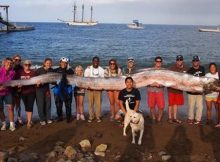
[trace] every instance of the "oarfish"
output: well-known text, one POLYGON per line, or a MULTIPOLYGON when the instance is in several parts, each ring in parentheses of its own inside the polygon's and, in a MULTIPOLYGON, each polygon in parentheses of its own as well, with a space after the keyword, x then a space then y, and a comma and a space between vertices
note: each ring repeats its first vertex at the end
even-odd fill
POLYGON ((156 82, 157 83, 166 87, 172 87, 172 88, 190 92, 210 92, 215 91, 219 92, 220 90, 220 81, 214 78, 204 77, 197 77, 190 74, 177 72, 172 71, 168 70, 160 70, 150 69, 139 73, 137 73, 133 75, 133 79, 135 80, 136 87, 142 87, 150 85, 156 82))
MULTIPOLYGON (((132 77, 135 83, 135 87, 137 88, 144 87, 148 86, 154 83, 157 83, 166 87, 172 87, 172 88, 190 92, 203 92, 220 91, 220 85, 218 80, 213 78, 202 77, 198 77, 185 73, 174 72, 169 70, 160 70, 150 69, 134 74, 132 77)), ((82 77, 70 75, 68 75, 67 78, 69 82, 69 84, 76 84, 78 87, 87 89, 100 90, 120 90, 124 88, 125 88, 125 77, 103 78, 82 77)))
MULTIPOLYGON (((170 87, 181 90, 191 92, 208 92, 215 91, 220 92, 220 85, 219 80, 213 78, 203 77, 198 77, 185 73, 174 72, 169 70, 156 70, 151 68, 135 74, 134 73, 132 77, 135 83, 135 88, 145 87, 150 85, 154 83, 157 83, 166 87, 170 87)), ((101 78, 83 77, 72 75, 67 75, 68 84, 72 85, 73 84, 81 88, 89 89, 94 90, 120 90, 125 88, 125 76, 109 78, 101 78)), ((56 73, 50 73, 42 75, 26 80, 14 80, 7 82, 2 85, 6 86, 29 85, 35 84, 39 83, 49 83, 58 82, 62 79, 62 74, 56 73)))
POLYGON ((58 73, 46 73, 48 74, 44 74, 30 78, 31 79, 18 80, 14 80, 8 81, 4 83, 3 82, 3 86, 13 86, 11 87, 18 86, 22 86, 40 84, 38 83, 42 84, 49 83, 55 83, 60 81, 62 77, 62 74, 58 73))

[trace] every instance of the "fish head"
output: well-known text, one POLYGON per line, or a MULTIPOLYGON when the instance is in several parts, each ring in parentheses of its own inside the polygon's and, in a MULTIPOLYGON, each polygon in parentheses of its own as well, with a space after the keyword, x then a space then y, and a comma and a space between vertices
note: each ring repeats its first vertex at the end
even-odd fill
POLYGON ((204 92, 207 94, 213 92, 220 92, 220 81, 216 79, 212 80, 214 81, 208 83, 203 86, 204 92))

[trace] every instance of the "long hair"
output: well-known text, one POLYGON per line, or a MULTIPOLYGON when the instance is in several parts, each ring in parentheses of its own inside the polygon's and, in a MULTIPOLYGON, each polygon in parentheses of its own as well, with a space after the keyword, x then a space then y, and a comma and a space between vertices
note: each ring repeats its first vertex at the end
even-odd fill
POLYGON ((118 73, 118 65, 116 59, 110 59, 109 62, 109 66, 111 62, 115 62, 115 69, 113 70, 116 70, 117 75, 118 73))

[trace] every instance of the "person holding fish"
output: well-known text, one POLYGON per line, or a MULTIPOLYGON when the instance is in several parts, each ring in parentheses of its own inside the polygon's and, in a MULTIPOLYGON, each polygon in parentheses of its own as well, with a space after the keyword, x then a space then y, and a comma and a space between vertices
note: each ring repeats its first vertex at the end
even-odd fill
MULTIPOLYGON (((101 122, 101 107, 102 91, 98 90, 88 90, 88 99, 89 113, 89 117, 88 122, 91 123, 94 119, 94 105, 95 103, 96 113, 95 111, 96 119, 96 120, 98 123, 101 122)), ((104 77, 104 69, 98 64, 100 64, 100 60, 98 56, 94 56, 92 60, 92 65, 87 67, 84 73, 84 77, 94 77, 92 78, 104 77)))
MULTIPOLYGON (((177 118, 177 114, 178 106, 180 106, 184 105, 184 98, 183 91, 172 88, 167 88, 168 92, 168 123, 175 123, 179 124, 183 122, 177 118)), ((169 69, 169 70, 184 73, 186 73, 188 68, 187 67, 184 63, 184 59, 182 55, 177 55, 176 60, 176 61, 175 65, 171 66, 169 69)))
MULTIPOLYGON (((159 124, 161 121, 163 116, 164 106, 165 108, 164 91, 164 86, 161 85, 156 82, 154 82, 154 83, 148 86, 147 87, 148 105, 149 106, 152 118, 152 123, 155 123, 157 121, 159 124), (158 110, 158 114, 156 113, 155 108, 157 104, 158 110)), ((163 61, 162 57, 158 56, 154 58, 154 69, 161 69, 162 67, 162 61, 163 61)))
MULTIPOLYGON (((118 112, 119 108, 120 107, 118 98, 119 92, 120 91, 112 90, 108 90, 107 92, 109 100, 110 106, 110 113, 111 111, 110 121, 114 121, 116 113, 118 112)), ((105 70, 105 77, 115 77, 122 76, 122 72, 120 68, 119 68, 116 60, 114 59, 110 59, 109 61, 109 65, 105 70)))
MULTIPOLYGON (((50 90, 49 83, 43 84, 39 83, 36 87, 36 102, 38 110, 38 114, 40 119, 40 123, 42 126, 47 124, 51 124, 52 123, 51 116, 51 95, 50 90)), ((39 68, 36 71, 36 76, 48 73, 53 71, 52 66, 52 59, 50 58, 45 58, 44 63, 43 61, 43 66, 39 68)))
MULTIPOLYGON (((195 92, 188 92, 188 121, 187 119, 188 124, 193 124, 197 125, 201 124, 201 120, 203 109, 203 93, 195 92), (196 113, 194 113, 195 108, 196 106, 196 113)), ((200 77, 205 76, 205 69, 204 67, 200 65, 200 57, 196 55, 194 55, 192 61, 192 67, 186 72, 197 77, 200 77)))
MULTIPOLYGON (((212 110, 212 105, 214 104, 216 110, 216 114, 218 114, 218 100, 219 92, 212 92, 210 93, 205 95, 205 99, 207 108, 207 119, 206 124, 208 125, 212 123, 212 114, 211 116, 212 110)), ((204 76, 212 78, 219 79, 217 68, 217 67, 216 63, 213 62, 209 64, 209 73, 208 73, 204 76)))
MULTIPOLYGON (((82 119, 80 120, 85 120, 84 111, 84 101, 85 93, 85 89, 81 88, 77 86, 74 89, 74 93, 76 108, 76 119, 78 120, 82 119)), ((81 65, 77 65, 79 66, 76 66, 75 70, 75 74, 76 76, 80 76, 83 77, 84 73, 83 67, 81 65)))
MULTIPOLYGON (((12 93, 14 101, 14 105, 17 113, 17 119, 16 124, 24 125, 23 124, 23 122, 21 116, 21 95, 20 88, 14 87, 13 88, 13 93, 12 93)), ((13 56, 13 69, 15 72, 16 73, 17 73, 24 68, 23 67, 21 64, 21 56, 18 54, 17 54, 13 56)))
POLYGON ((63 108, 63 103, 65 104, 66 112, 66 119, 67 123, 70 123, 72 119, 71 104, 72 106, 72 95, 73 89, 72 85, 68 85, 68 81, 66 77, 67 74, 74 74, 74 71, 70 68, 69 67, 69 59, 65 57, 61 57, 59 63, 59 67, 55 69, 54 68, 54 72, 63 74, 62 75, 62 78, 60 82, 53 88, 54 95, 56 108, 57 108, 58 121, 62 121, 63 119, 63 113, 62 106, 63 108))
POLYGON ((9 130, 13 131, 16 129, 14 123, 14 117, 13 100, 12 91, 11 87, 5 87, 2 85, 3 83, 14 79, 16 74, 15 75, 15 71, 13 69, 13 61, 10 57, 4 59, 2 67, 0 67, 0 118, 2 122, 1 131, 6 130, 7 125, 6 123, 5 116, 3 108, 4 108, 4 103, 6 104, 8 111, 8 116, 10 123, 10 125, 9 130))
MULTIPOLYGON (((30 85, 26 86, 18 85, 18 88, 21 88, 21 97, 23 101, 25 108, 27 119, 27 128, 31 128, 32 126, 32 122, 33 108, 36 97, 36 85, 30 85)), ((25 60, 23 63, 23 69, 18 72, 16 78, 19 79, 23 80, 27 80, 35 76, 37 76, 36 75, 35 71, 31 69, 32 62, 29 60, 25 60)))

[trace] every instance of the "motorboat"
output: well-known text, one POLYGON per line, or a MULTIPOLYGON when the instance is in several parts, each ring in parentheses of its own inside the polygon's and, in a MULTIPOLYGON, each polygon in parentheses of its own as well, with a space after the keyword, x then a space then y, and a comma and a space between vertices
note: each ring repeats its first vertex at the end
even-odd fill
POLYGON ((142 23, 138 23, 140 22, 137 20, 133 20, 133 23, 127 25, 128 28, 133 29, 144 29, 144 27, 142 23))

